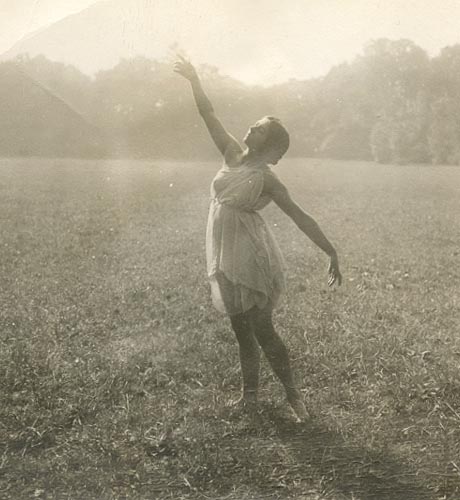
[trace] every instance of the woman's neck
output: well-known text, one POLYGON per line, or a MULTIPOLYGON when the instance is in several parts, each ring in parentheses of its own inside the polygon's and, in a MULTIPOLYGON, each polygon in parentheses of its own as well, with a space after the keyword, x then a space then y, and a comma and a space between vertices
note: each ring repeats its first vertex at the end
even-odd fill
POLYGON ((265 162, 264 156, 257 151, 248 149, 246 149, 243 153, 241 160, 242 165, 243 164, 252 165, 260 164, 265 162))

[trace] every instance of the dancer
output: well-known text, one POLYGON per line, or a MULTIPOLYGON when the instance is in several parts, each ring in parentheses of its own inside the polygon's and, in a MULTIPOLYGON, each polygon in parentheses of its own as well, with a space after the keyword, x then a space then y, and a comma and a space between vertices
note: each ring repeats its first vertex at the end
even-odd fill
POLYGON ((173 70, 189 81, 198 110, 215 144, 224 157, 223 165, 211 183, 211 197, 206 238, 207 271, 210 281, 213 304, 220 311, 228 314, 238 341, 243 383, 241 402, 244 406, 252 407, 256 406, 259 381, 260 347, 284 387, 288 401, 297 418, 301 421, 307 417, 307 412, 300 392, 294 380, 288 353, 284 343, 275 330, 272 321, 272 312, 284 288, 283 259, 276 240, 258 212, 272 200, 295 222, 301 231, 329 256, 328 285, 341 284, 337 253, 314 220, 293 201, 287 189, 269 167, 276 165, 289 147, 289 135, 279 119, 268 116, 263 118, 250 127, 243 140, 245 148, 226 130, 216 116, 212 105, 204 91, 194 66, 180 55, 173 70))

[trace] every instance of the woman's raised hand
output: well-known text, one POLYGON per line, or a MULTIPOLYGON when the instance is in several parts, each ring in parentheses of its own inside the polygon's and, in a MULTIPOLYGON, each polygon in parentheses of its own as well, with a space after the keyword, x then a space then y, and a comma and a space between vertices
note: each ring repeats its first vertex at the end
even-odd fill
POLYGON ((339 287, 341 285, 342 281, 342 277, 339 268, 338 260, 336 255, 332 255, 334 256, 331 256, 329 265, 328 270, 328 285, 331 286, 335 284, 336 282, 339 287))
POLYGON ((193 65, 182 56, 178 55, 179 60, 175 62, 174 67, 174 71, 190 81, 198 77, 195 69, 193 65))

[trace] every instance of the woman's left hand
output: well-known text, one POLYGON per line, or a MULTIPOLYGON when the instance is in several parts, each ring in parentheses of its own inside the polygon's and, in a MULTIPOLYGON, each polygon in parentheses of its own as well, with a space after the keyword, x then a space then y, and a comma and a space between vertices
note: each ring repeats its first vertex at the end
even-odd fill
POLYGON ((334 255, 330 257, 330 261, 328 269, 328 285, 331 286, 335 284, 336 282, 339 287, 341 285, 342 281, 342 276, 340 272, 339 267, 337 255, 334 255))

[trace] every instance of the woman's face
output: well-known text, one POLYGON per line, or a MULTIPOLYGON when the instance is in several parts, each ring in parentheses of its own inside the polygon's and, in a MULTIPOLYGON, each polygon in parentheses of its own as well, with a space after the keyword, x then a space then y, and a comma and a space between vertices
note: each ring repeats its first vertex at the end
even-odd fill
POLYGON ((250 127, 248 131, 243 140, 250 150, 254 150, 257 151, 261 149, 265 143, 269 132, 270 122, 269 118, 263 118, 250 127))

